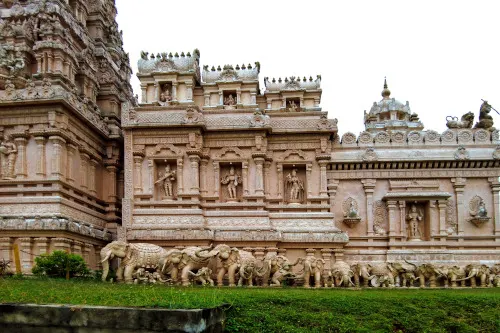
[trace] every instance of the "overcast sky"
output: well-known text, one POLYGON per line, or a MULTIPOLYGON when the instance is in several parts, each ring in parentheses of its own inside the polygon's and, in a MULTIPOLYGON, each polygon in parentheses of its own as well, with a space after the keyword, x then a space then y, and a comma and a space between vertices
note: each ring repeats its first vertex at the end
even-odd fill
MULTIPOLYGON (((446 129, 445 118, 449 115, 459 116, 473 110, 477 120, 482 98, 488 100, 492 106, 500 111, 500 1, 425 0, 415 1, 324 1, 311 0, 305 1, 260 0, 244 1, 200 0, 186 1, 144 0, 140 1, 116 0, 119 28, 123 31, 125 51, 129 52, 134 73, 132 83, 135 93, 140 95, 139 84, 135 75, 141 50, 152 52, 186 52, 198 48, 201 53, 200 66, 261 62, 260 87, 264 88, 263 77, 314 76, 321 73, 323 94, 321 105, 331 118, 339 119, 339 133, 350 131, 357 134, 364 129, 362 111, 369 110, 374 101, 379 101, 385 75, 393 97, 402 102, 409 101, 413 112, 418 113, 426 128, 441 132, 446 129)), ((500 116, 492 111, 496 126, 500 128, 500 116)))

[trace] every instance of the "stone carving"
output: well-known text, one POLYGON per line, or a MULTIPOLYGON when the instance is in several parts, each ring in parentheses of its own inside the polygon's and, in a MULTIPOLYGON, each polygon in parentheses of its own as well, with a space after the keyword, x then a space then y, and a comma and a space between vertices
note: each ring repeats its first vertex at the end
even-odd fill
POLYGON ((295 101, 291 100, 293 101, 289 101, 289 105, 287 109, 286 110, 286 111, 291 112, 297 112, 298 110, 298 108, 296 104, 295 105, 295 101))
POLYGON ((467 129, 462 129, 464 130, 459 130, 457 136, 459 145, 460 144, 465 144, 472 143, 473 141, 473 135, 472 131, 467 129))
POLYGON ((359 215, 359 210, 357 201, 351 197, 350 197, 345 200, 344 201, 342 205, 344 218, 343 221, 347 225, 352 228, 354 225, 358 224, 361 220, 360 216, 359 215))
POLYGON ((349 264, 343 261, 336 261, 332 266, 331 271, 332 277, 334 281, 335 286, 342 286, 344 287, 355 286, 352 280, 353 276, 354 278, 354 273, 349 264))
POLYGON ((103 268, 102 280, 105 281, 109 271, 109 261, 115 257, 121 258, 122 259, 116 273, 117 281, 124 281, 127 283, 132 283, 134 279, 133 275, 136 270, 140 268, 148 269, 155 269, 159 268, 160 259, 168 252, 157 245, 144 243, 126 243, 122 241, 113 241, 105 246, 100 253, 101 261, 103 268))
POLYGON ((168 88, 167 84, 165 84, 164 87, 163 91, 160 93, 159 104, 162 106, 167 106, 171 103, 172 99, 172 97, 169 89, 168 88))
POLYGON ((417 206, 414 204, 412 204, 410 210, 407 214, 406 219, 408 222, 408 239, 410 240, 417 241, 422 240, 422 234, 420 230, 420 224, 422 223, 423 219, 423 214, 419 211, 417 210, 417 206))
POLYGON ((457 160, 466 160, 470 159, 470 157, 469 153, 464 146, 459 146, 454 154, 454 158, 457 160))
POLYGON ((387 207, 385 202, 380 200, 379 201, 375 201, 373 205, 373 215, 374 217, 373 230, 376 235, 386 235, 387 233, 383 226, 384 225, 386 224, 387 218, 387 207))
POLYGON ((492 108, 490 104, 487 101, 483 101, 483 102, 480 108, 479 122, 475 124, 474 128, 483 128, 489 131, 494 131, 495 129, 493 126, 493 120, 492 116, 488 113, 490 113, 492 108))
POLYGON ((426 130, 424 137, 425 143, 430 144, 428 143, 433 143, 437 144, 440 143, 441 136, 438 132, 431 130, 427 131, 426 130))
POLYGON ((488 222, 491 218, 492 217, 488 217, 488 213, 486 209, 484 201, 480 196, 476 195, 470 200, 469 205, 469 213, 471 217, 469 221, 478 227, 482 226, 484 223, 488 222))
POLYGON ((260 127, 269 126, 270 122, 269 116, 268 116, 264 114, 260 111, 256 111, 253 115, 250 120, 250 127, 260 127))
POLYGON ((390 135, 386 132, 380 132, 376 134, 374 139, 376 144, 386 144, 390 142, 390 135))
POLYGON ((194 108, 190 107, 189 107, 187 108, 186 109, 186 114, 182 121, 183 124, 193 124, 204 121, 203 114, 199 112, 194 108))
POLYGON ((460 120, 458 120, 458 117, 452 116, 447 116, 446 119, 446 126, 451 129, 462 128, 472 128, 473 123, 474 119, 474 115, 472 112, 468 112, 462 116, 460 120))
POLYGON ((446 130, 446 131, 442 133, 441 138, 443 143, 456 144, 457 140, 457 136, 455 131, 451 130, 446 130))
POLYGON ((304 198, 304 184, 297 174, 297 169, 292 169, 291 173, 286 176, 286 180, 288 196, 288 203, 301 203, 304 198))
POLYGON ((307 256, 306 258, 301 260, 302 270, 302 277, 304 281, 303 288, 310 288, 311 278, 314 282, 314 288, 320 288, 322 285, 323 272, 325 263, 325 259, 319 259, 313 256, 307 256))
POLYGON ((496 146, 496 147, 492 154, 492 158, 495 160, 499 160, 500 158, 500 146, 496 146))
POLYGON ((342 137, 342 141, 341 139, 342 144, 346 144, 351 145, 356 143, 357 138, 356 138, 355 134, 354 134, 350 132, 346 132, 342 137))
POLYGON ((375 149, 370 147, 371 148, 367 148, 365 152, 362 154, 361 155, 362 160, 366 162, 370 162, 378 160, 378 156, 376 152, 375 153, 375 149))
POLYGON ((487 131, 489 130, 481 129, 479 129, 475 131, 474 136, 474 141, 478 143, 482 143, 481 142, 485 143, 489 143, 490 141, 491 132, 487 131))
POLYGON ((329 120, 327 117, 327 115, 323 114, 317 124, 317 129, 320 130, 327 130, 336 129, 337 121, 337 119, 329 120))
POLYGON ((228 94, 230 95, 224 99, 224 108, 227 109, 234 109, 236 104, 236 100, 233 98, 232 94, 228 94))
POLYGON ((360 133, 358 140, 359 143, 364 144, 372 144, 373 142, 373 137, 370 133, 365 131, 365 132, 360 133))
POLYGON ((458 229, 458 225, 456 217, 456 210, 455 201, 452 199, 448 199, 447 201, 447 205, 446 212, 447 210, 446 225, 446 231, 448 235, 452 235, 457 233, 458 229))
POLYGON ((1 169, 2 179, 14 179, 15 175, 14 171, 17 154, 17 147, 12 141, 10 137, 6 137, 8 138, 0 144, 0 149, 1 169))
POLYGON ((237 199, 237 186, 241 184, 242 180, 241 176, 235 173, 235 170, 233 166, 231 166, 228 174, 224 176, 221 178, 221 182, 223 185, 227 185, 226 187, 227 189, 228 201, 236 201, 237 199))
POLYGON ((202 286, 203 285, 207 285, 214 286, 214 282, 212 278, 211 277, 212 271, 210 268, 206 267, 201 267, 203 268, 199 269, 197 273, 189 272, 189 274, 191 278, 192 283, 200 282, 202 286))
POLYGON ((164 192, 165 193, 163 198, 168 200, 169 199, 173 199, 174 195, 173 184, 174 181, 176 181, 176 171, 170 169, 170 165, 168 164, 167 163, 164 173, 160 172, 159 175, 159 179, 154 184, 158 184, 162 183, 164 192))
POLYGON ((392 267, 389 263, 374 263, 371 267, 370 274, 372 275, 370 278, 370 284, 374 287, 378 287, 382 286, 387 287, 395 287, 395 282, 393 272, 394 271, 392 267))
POLYGON ((289 278, 291 279, 297 276, 292 272, 292 268, 298 264, 302 262, 303 258, 299 258, 292 264, 287 257, 283 255, 278 255, 275 253, 267 253, 264 259, 264 265, 268 267, 268 269, 262 280, 262 284, 264 287, 269 286, 273 287, 277 287, 281 286, 283 280, 289 278))

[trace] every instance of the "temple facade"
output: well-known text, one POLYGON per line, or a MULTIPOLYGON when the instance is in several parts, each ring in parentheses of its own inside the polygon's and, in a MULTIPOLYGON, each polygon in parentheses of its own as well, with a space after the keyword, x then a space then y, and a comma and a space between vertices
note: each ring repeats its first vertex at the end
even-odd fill
POLYGON ((500 257, 500 139, 486 102, 481 106, 477 122, 472 113, 446 119, 448 129, 442 133, 426 129, 409 105, 393 98, 385 82, 381 98, 365 114, 365 131, 357 135, 353 133, 338 134, 338 122, 321 109, 321 77, 264 78, 264 87, 260 86, 261 63, 200 67, 201 51, 156 53, 142 52, 138 64, 140 101, 131 95, 129 56, 123 51, 121 35, 114 19, 116 12, 113 1, 4 1, 0 6, 0 152, 1 162, 0 199, 0 256, 11 260, 13 243, 22 250, 22 267, 28 273, 34 256, 59 248, 83 255, 93 268, 98 268, 98 251, 114 238, 132 243, 153 243, 166 248, 226 244, 250 251, 259 259, 270 253, 286 254, 290 258, 313 256, 326 260, 326 266, 338 260, 358 262, 408 260, 467 263, 473 261, 493 262, 500 257))

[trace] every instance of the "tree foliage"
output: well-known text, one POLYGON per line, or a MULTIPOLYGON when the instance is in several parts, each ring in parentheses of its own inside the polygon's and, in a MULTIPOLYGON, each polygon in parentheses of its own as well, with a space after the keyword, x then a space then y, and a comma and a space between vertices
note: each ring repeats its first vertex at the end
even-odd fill
POLYGON ((90 275, 90 271, 87 266, 84 260, 81 256, 67 253, 63 251, 55 251, 50 254, 45 254, 35 258, 35 265, 32 270, 33 274, 38 275, 42 275, 50 277, 62 277, 71 278, 77 276, 84 277, 90 275))

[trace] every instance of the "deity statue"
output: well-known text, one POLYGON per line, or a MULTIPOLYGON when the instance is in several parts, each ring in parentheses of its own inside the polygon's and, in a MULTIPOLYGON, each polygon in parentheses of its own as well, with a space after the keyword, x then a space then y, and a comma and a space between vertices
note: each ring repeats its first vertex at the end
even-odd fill
POLYGON ((233 94, 231 94, 230 93, 228 97, 224 99, 224 105, 228 107, 229 108, 234 108, 234 105, 236 105, 236 102, 232 95, 233 94))
POLYGON ((2 142, 0 145, 0 153, 2 154, 1 158, 2 162, 2 179, 11 179, 15 178, 14 171, 17 154, 17 148, 15 144, 8 137, 7 140, 2 142))
POLYGON ((347 213, 347 217, 350 218, 358 218, 358 212, 355 205, 355 201, 353 200, 350 201, 349 209, 347 213))
POLYGON ((291 101, 289 101, 289 106, 288 111, 292 112, 296 112, 297 110, 297 106, 293 100, 291 101))
POLYGON ((169 89, 168 89, 165 84, 165 88, 160 94, 159 103, 162 107, 163 106, 169 105, 172 99, 172 97, 169 89))
POLYGON ((494 131, 495 129, 493 126, 493 117, 489 114, 492 108, 490 104, 486 101, 483 101, 483 102, 480 108, 479 122, 475 124, 474 128, 483 128, 490 131, 494 131))
POLYGON ((290 172, 286 177, 286 182, 288 186, 289 198, 289 202, 294 203, 296 203, 302 201, 301 199, 304 189, 304 185, 297 175, 297 169, 293 169, 290 175, 290 172))
POLYGON ((406 218, 409 222, 409 226, 408 235, 410 240, 421 240, 421 234, 419 228, 419 222, 421 222, 423 217, 421 213, 417 211, 417 207, 415 205, 411 205, 410 212, 409 211, 406 218))
POLYGON ((165 173, 162 175, 160 172, 159 179, 154 183, 157 184, 163 181, 163 186, 165 194, 165 199, 170 199, 174 196, 173 191, 173 183, 176 179, 176 173, 175 171, 171 171, 170 166, 168 163, 165 168, 165 173))
POLYGON ((236 174, 235 173, 234 167, 231 166, 229 173, 223 177, 222 176, 221 183, 228 186, 227 187, 227 188, 229 199, 233 201, 237 198, 237 187, 241 182, 241 176, 240 176, 236 174))
POLYGON ((477 216, 478 217, 484 218, 487 217, 487 212, 484 201, 482 199, 479 204, 479 206, 477 216))

